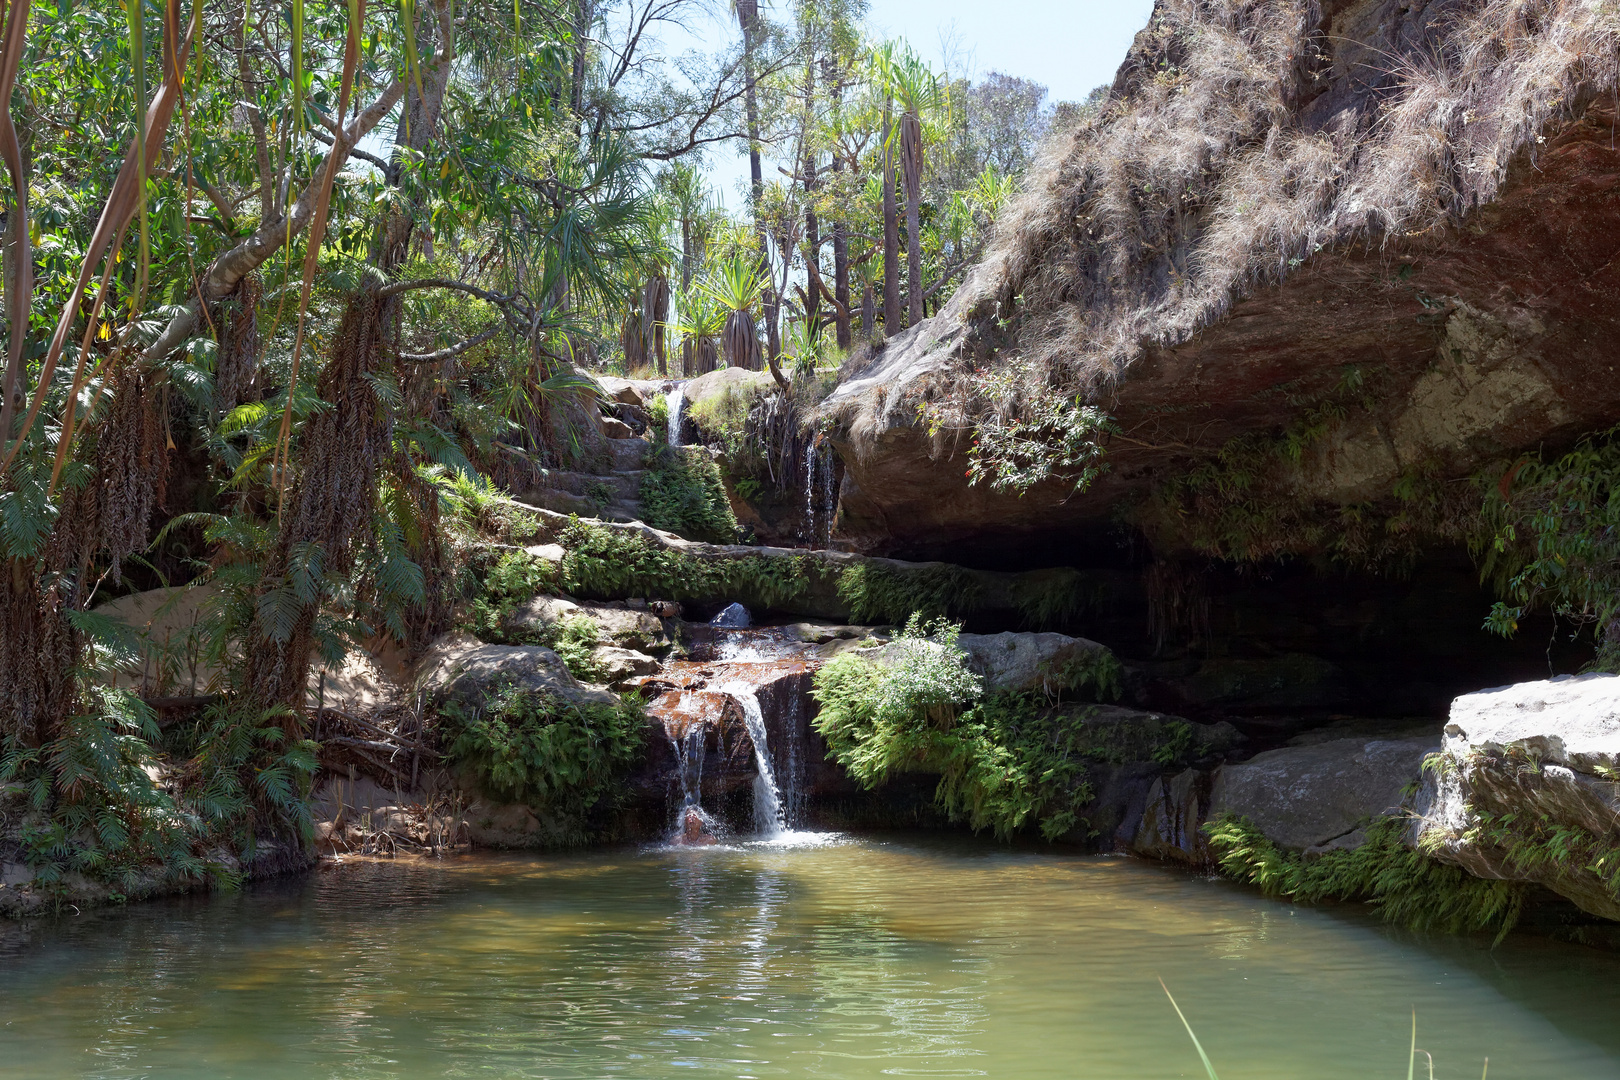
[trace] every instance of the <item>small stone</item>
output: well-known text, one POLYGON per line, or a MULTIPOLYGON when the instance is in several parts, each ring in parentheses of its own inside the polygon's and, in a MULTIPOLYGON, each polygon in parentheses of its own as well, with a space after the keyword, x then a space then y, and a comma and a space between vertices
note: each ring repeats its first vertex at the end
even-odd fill
POLYGON ((751 618, 747 609, 739 603, 733 602, 710 620, 710 625, 723 628, 747 628, 751 626, 751 618))
POLYGON ((661 618, 679 618, 683 612, 680 603, 659 600, 651 602, 649 608, 652 613, 661 618))
POLYGON ((629 425, 615 417, 603 416, 602 421, 603 433, 610 439, 629 439, 635 437, 635 432, 629 425))

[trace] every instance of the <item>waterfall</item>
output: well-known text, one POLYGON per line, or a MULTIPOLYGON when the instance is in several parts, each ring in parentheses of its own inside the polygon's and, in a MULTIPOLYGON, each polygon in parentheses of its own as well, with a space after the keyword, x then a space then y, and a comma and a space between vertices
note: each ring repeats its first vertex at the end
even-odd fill
POLYGON ((666 400, 668 419, 667 441, 670 446, 677 447, 681 445, 680 439, 684 398, 684 394, 681 388, 677 387, 666 394, 666 400))
POLYGON ((835 507, 835 461, 831 443, 823 439, 818 442, 818 449, 821 459, 821 487, 820 491, 822 516, 824 526, 821 545, 824 549, 830 545, 835 507))
POLYGON ((835 464, 831 444, 818 434, 805 449, 803 489, 804 503, 804 537, 810 549, 825 548, 830 545, 834 508, 835 464))
POLYGON ((810 548, 814 548, 817 536, 815 496, 816 446, 813 442, 804 450, 804 531, 803 536, 810 548))
POLYGON ((753 744, 757 771, 754 787, 754 814, 756 826, 761 835, 774 836, 785 831, 787 824, 781 793, 776 781, 761 705, 754 686, 734 680, 716 688, 721 692, 733 697, 743 709, 746 726, 753 744))
MULTIPOLYGON (((700 807, 705 734, 706 725, 700 722, 689 723, 684 730, 677 729, 672 721, 666 721, 666 735, 669 739, 675 754, 683 798, 682 806, 700 807)), ((686 706, 691 696, 683 692, 677 710, 686 706)))

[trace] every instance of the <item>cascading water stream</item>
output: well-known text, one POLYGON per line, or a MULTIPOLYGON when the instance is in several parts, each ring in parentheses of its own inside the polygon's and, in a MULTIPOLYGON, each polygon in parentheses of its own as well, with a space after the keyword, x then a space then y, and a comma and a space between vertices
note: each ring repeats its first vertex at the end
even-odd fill
POLYGON ((823 436, 817 435, 805 450, 803 487, 804 503, 804 537, 810 548, 826 548, 830 543, 834 505, 835 467, 831 445, 823 436))
POLYGON ((666 400, 668 420, 667 441, 670 446, 677 447, 681 445, 680 439, 681 435, 682 415, 684 404, 684 392, 679 386, 666 393, 666 400))
POLYGON ((756 828, 761 835, 768 837, 779 835, 786 830, 787 823, 781 792, 777 784, 761 705, 754 686, 733 680, 718 687, 719 692, 729 695, 742 707, 746 727, 753 743, 757 772, 754 787, 754 812, 756 828))

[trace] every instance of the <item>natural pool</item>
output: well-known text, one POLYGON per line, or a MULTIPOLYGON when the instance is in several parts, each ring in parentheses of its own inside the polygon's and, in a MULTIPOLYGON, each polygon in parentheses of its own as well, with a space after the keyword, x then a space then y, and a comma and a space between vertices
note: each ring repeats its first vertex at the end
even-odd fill
POLYGON ((46 1078, 800 1077, 975 1076, 1018 1078, 1160 1078, 1204 1074, 1156 979, 1167 980, 1225 1078, 1404 1078, 1411 1010, 1443 1080, 1477 1077, 1488 1053, 1491 1080, 1620 1077, 1620 957, 1525 937, 1502 944, 1409 935, 1350 910, 1293 909, 1232 886, 1133 861, 1025 852, 963 839, 905 836, 851 839, 798 835, 772 845, 595 852, 561 856, 474 856, 433 863, 348 863, 297 881, 12 929, 0 938, 0 1076, 46 1078))

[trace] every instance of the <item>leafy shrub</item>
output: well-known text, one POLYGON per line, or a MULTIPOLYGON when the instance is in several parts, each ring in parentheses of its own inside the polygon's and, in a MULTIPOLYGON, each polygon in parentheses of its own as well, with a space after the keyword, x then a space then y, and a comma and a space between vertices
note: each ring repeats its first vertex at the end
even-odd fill
POLYGON ((1620 672, 1620 440, 1614 430, 1582 441, 1574 450, 1549 464, 1532 455, 1517 462, 1495 483, 1484 484, 1483 527, 1473 545, 1481 556, 1484 574, 1506 598, 1495 605, 1485 627, 1509 637, 1527 610, 1540 607, 1596 630, 1598 649, 1594 669, 1620 672))
POLYGON ((1498 941, 1518 922, 1524 899, 1523 884, 1480 879, 1403 844, 1402 837, 1408 822, 1397 816, 1383 817, 1366 828, 1366 841, 1354 850, 1334 850, 1311 859, 1279 849, 1249 821, 1227 814, 1203 826, 1224 873, 1260 887, 1266 894, 1308 904, 1332 900, 1362 900, 1371 902, 1386 919, 1421 930, 1441 930, 1454 933, 1496 929, 1498 941))
POLYGON ((1117 657, 1109 649, 1100 649, 1073 653, 1060 664, 1044 661, 1038 669, 1046 696, 1055 704, 1058 699, 1086 696, 1099 700, 1116 700, 1122 695, 1124 669, 1117 657))
POLYGON ((521 551, 503 553, 484 577, 481 593, 472 602, 467 621, 467 630, 484 640, 498 642, 506 640, 505 621, 518 606, 542 592, 554 591, 558 585, 558 570, 552 562, 521 551))
POLYGON ((663 447, 654 457, 642 482, 641 495, 646 523, 690 539, 729 544, 737 542, 739 531, 719 469, 705 451, 696 447, 663 447))
POLYGON ((629 700, 616 705, 571 702, 549 692, 525 691, 510 686, 493 696, 485 709, 470 709, 455 702, 447 707, 442 720, 447 729, 448 758, 468 769, 488 795, 504 801, 521 802, 540 812, 576 822, 610 793, 639 759, 645 717, 638 703, 629 700))
POLYGON ((1075 827, 1078 811, 1094 797, 1084 772, 1091 752, 1083 717, 1042 708, 1032 693, 1002 693, 983 699, 982 681, 967 668, 967 656, 955 644, 960 628, 941 620, 928 624, 915 615, 890 647, 891 664, 881 664, 851 653, 836 658, 816 674, 814 693, 821 707, 815 723, 836 760, 859 782, 872 789, 899 772, 939 773, 936 800, 949 816, 979 830, 988 827, 1003 838, 1037 821, 1045 838, 1054 839, 1075 827))
POLYGON ((238 876, 202 859, 196 852, 224 841, 250 859, 257 838, 268 833, 307 843, 313 838, 307 802, 316 763, 314 743, 291 740, 269 717, 251 721, 229 704, 216 705, 201 720, 167 738, 182 764, 170 768, 154 747, 161 736, 150 708, 131 692, 92 686, 85 692, 89 708, 71 716, 54 739, 40 747, 24 747, 9 739, 0 758, 0 783, 18 783, 41 820, 22 830, 24 856, 42 889, 65 894, 67 873, 76 872, 134 894, 161 883, 211 878, 222 884, 234 884, 238 876))
POLYGON ((844 570, 838 581, 838 594, 849 606, 851 620, 860 623, 902 623, 916 613, 928 618, 963 615, 977 608, 981 603, 982 587, 971 572, 959 566, 949 565, 930 566, 919 570, 903 570, 863 561, 844 570))
POLYGON ((578 612, 547 627, 538 643, 553 649, 576 678, 591 682, 601 681, 603 671, 593 658, 593 650, 601 641, 600 627, 594 618, 578 612))
MULTIPOLYGON (((1119 430, 1106 413, 1086 403, 1081 395, 1068 396, 1041 389, 1033 393, 1023 392, 1021 401, 1003 415, 999 411, 979 420, 970 450, 969 484, 985 481, 996 491, 1023 494, 1043 482, 1054 481, 1069 485, 1073 492, 1084 492, 1105 469, 1103 438, 1119 430)), ((1000 378, 1017 379, 1023 374, 1016 370, 989 376, 989 380, 1000 378)))

